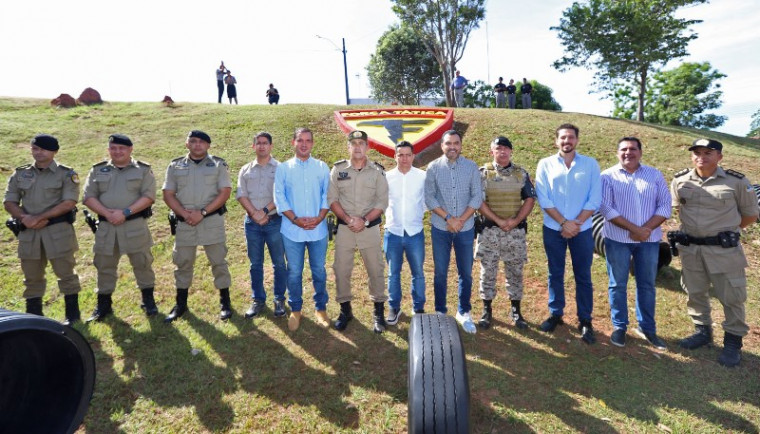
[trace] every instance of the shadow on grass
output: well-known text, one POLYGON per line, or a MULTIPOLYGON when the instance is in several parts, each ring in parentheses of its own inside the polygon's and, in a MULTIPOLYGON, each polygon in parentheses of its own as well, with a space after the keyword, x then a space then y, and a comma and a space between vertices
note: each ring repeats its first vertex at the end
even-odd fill
MULTIPOLYGON (((531 432, 530 419, 536 415, 552 415, 558 419, 556 427, 566 425, 581 432, 618 432, 630 427, 628 417, 655 429, 661 424, 668 426, 669 415, 663 418, 662 411, 670 413, 686 412, 703 421, 706 425, 688 427, 697 430, 713 430, 716 426, 729 431, 758 432, 758 427, 744 417, 719 407, 727 401, 760 407, 760 397, 751 382, 741 381, 750 372, 757 376, 759 359, 754 355, 744 351, 741 369, 725 369, 715 362, 720 350, 716 348, 692 351, 677 349, 677 342, 668 342, 671 352, 676 352, 688 358, 686 362, 680 361, 667 352, 657 352, 630 332, 626 348, 617 348, 608 344, 609 337, 597 332, 598 344, 591 346, 582 343, 572 325, 561 326, 551 334, 542 333, 533 326, 527 331, 516 331, 511 324, 497 323, 496 328, 480 333, 473 339, 464 339, 467 352, 476 361, 468 360, 472 399, 473 432, 531 432), (538 350, 539 345, 550 350, 538 350)), ((673 432, 688 428, 672 426, 673 432)))

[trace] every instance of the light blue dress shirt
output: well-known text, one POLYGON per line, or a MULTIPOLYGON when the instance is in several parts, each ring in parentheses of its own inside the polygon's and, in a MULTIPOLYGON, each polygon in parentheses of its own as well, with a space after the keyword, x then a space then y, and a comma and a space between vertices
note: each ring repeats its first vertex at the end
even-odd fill
MULTIPOLYGON (((329 184, 329 168, 323 161, 310 157, 305 161, 294 157, 289 160, 277 166, 274 185, 274 201, 277 207, 277 211, 281 216, 285 211, 292 210, 297 217, 315 217, 319 215, 321 209, 329 209, 327 202, 327 192, 329 184)), ((327 236, 327 223, 323 220, 314 230, 305 230, 292 223, 289 219, 285 218, 281 224, 281 234, 291 240, 297 242, 315 241, 320 240, 327 236)))
MULTIPOLYGON (((576 153, 569 169, 565 164, 563 157, 559 153, 543 159, 538 163, 535 182, 538 199, 543 215, 543 224, 551 230, 561 231, 560 222, 556 221, 547 214, 545 209, 554 208, 563 216, 568 219, 574 219, 584 210, 596 211, 601 203, 601 192, 600 169, 597 161, 593 158, 576 153)), ((592 219, 588 218, 581 227, 581 232, 591 228, 592 219)))

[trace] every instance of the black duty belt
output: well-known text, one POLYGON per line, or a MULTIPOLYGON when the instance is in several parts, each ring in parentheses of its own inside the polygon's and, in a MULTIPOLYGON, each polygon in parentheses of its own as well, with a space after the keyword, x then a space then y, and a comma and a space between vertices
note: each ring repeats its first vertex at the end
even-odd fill
POLYGON ((732 232, 723 232, 717 236, 707 237, 695 237, 687 235, 689 243, 697 245, 725 245, 727 239, 731 240, 731 241, 740 239, 740 233, 736 232, 732 232))
MULTIPOLYGON (((368 228, 373 227, 379 225, 382 221, 383 220, 379 217, 374 220, 370 221, 368 225, 366 227, 368 228)), ((349 224, 339 218, 337 220, 339 225, 347 225, 349 224)))
MULTIPOLYGON (((126 217, 126 221, 135 220, 133 219, 142 218, 146 218, 146 219, 152 216, 153 212, 152 207, 149 207, 137 213, 131 214, 130 216, 126 217)), ((107 221, 106 217, 102 215, 98 215, 99 220, 102 221, 107 221)))
MULTIPOLYGON (((217 214, 222 215, 226 213, 227 211, 226 205, 222 205, 222 207, 221 207, 216 210, 212 212, 208 212, 204 218, 206 218, 217 214)), ((185 220, 182 216, 178 215, 177 214, 177 219, 182 222, 186 221, 185 220)))

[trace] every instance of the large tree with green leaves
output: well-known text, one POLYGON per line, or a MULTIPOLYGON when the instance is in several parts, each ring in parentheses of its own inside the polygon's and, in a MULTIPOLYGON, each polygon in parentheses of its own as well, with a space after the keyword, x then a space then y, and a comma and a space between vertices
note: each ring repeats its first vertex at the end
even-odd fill
POLYGON ((747 137, 756 137, 760 136, 760 109, 758 109, 752 116, 751 118, 750 131, 747 135, 747 137))
POLYGON ((435 58, 441 70, 446 101, 448 106, 454 106, 450 85, 456 69, 456 64, 462 57, 471 31, 479 27, 479 23, 485 16, 485 0, 393 0, 393 10, 402 22, 408 25, 419 34, 425 46, 435 58))
POLYGON ((588 0, 584 3, 576 2, 564 11, 559 26, 554 27, 565 50, 563 57, 553 63, 553 67, 561 71, 579 66, 597 70, 595 76, 595 86, 602 92, 613 92, 616 84, 630 82, 636 85, 638 102, 637 120, 644 121, 646 87, 649 73, 671 60, 686 56, 688 43, 697 37, 696 33, 689 31, 689 27, 702 21, 675 17, 675 12, 682 7, 704 3, 708 0, 588 0))
MULTIPOLYGON (((723 116, 705 112, 720 108, 722 104, 719 80, 727 76, 712 68, 710 62, 696 63, 686 62, 673 69, 656 72, 648 84, 645 99, 646 108, 644 120, 652 123, 710 129, 721 126, 727 118, 723 116)), ((613 117, 632 118, 636 110, 637 100, 631 87, 619 86, 613 94, 614 106, 613 117)))
POLYGON ((379 101, 396 102, 407 105, 417 105, 423 97, 436 97, 442 94, 439 84, 441 80, 441 73, 435 58, 423 45, 417 33, 405 25, 400 26, 394 25, 379 38, 376 50, 371 57, 367 70, 372 91, 371 96, 379 101))

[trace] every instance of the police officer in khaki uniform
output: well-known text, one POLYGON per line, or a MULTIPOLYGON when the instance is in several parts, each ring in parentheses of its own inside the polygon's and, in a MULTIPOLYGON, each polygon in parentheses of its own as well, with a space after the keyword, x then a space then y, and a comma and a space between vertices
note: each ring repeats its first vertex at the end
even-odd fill
POLYGON ((333 326, 338 330, 345 330, 348 323, 353 317, 351 306, 351 278, 355 249, 359 250, 369 278, 370 297, 374 303, 374 332, 381 333, 385 330, 384 303, 388 299, 384 281, 384 261, 382 255, 380 228, 381 216, 388 205, 388 186, 383 166, 366 158, 369 149, 366 132, 356 130, 348 134, 348 151, 351 159, 338 161, 331 170, 327 201, 338 220, 338 231, 336 235, 333 267, 336 279, 336 300, 340 303, 341 312, 333 326))
POLYGON ((673 205, 680 210, 681 232, 676 234, 682 263, 682 282, 688 293, 688 311, 696 327, 696 333, 680 342, 682 348, 695 349, 712 343, 712 334, 709 291, 711 286, 724 309, 725 319, 722 325, 724 330, 724 347, 718 359, 720 364, 729 367, 737 366, 741 359, 742 337, 747 334, 749 329, 745 320, 746 278, 744 268, 748 266, 740 241, 740 231, 756 221, 759 213, 757 198, 748 179, 741 173, 731 170, 725 170, 718 166, 722 158, 722 144, 716 140, 698 139, 689 149, 694 168, 677 172, 671 186, 673 205))
POLYGON ((151 206, 155 200, 156 181, 150 166, 143 162, 132 159, 133 143, 129 137, 121 134, 112 134, 108 140, 108 151, 110 159, 94 165, 88 175, 83 192, 83 203, 99 216, 99 223, 95 234, 94 255, 94 264, 97 270, 97 306, 88 321, 101 321, 112 312, 112 296, 118 279, 117 272, 119 260, 126 253, 132 266, 137 284, 142 293, 142 307, 148 316, 156 315, 158 311, 154 299, 155 274, 152 267, 153 257, 151 251, 152 239, 146 219, 152 215, 151 206))
POLYGON ((65 306, 65 324, 69 325, 80 318, 78 295, 81 288, 79 278, 75 271, 75 253, 79 248, 73 225, 76 210, 75 205, 79 197, 79 177, 73 169, 57 163, 54 158, 59 148, 58 140, 51 135, 41 134, 31 139, 31 153, 35 163, 18 167, 9 179, 4 198, 4 208, 15 220, 20 231, 18 235, 18 254, 24 276, 26 307, 27 313, 43 315, 42 298, 46 289, 45 267, 49 261, 57 277, 60 291, 64 294, 65 306))
POLYGON ((228 164, 221 158, 208 154, 211 143, 209 135, 199 130, 192 130, 187 137, 186 146, 189 151, 186 156, 175 159, 169 164, 163 189, 163 200, 175 214, 179 222, 177 227, 173 255, 177 291, 176 304, 164 321, 169 322, 174 321, 187 311, 188 290, 192 282, 194 265, 198 246, 203 246, 214 276, 214 283, 220 294, 220 319, 227 320, 232 316, 229 292, 231 279, 226 258, 227 251, 224 214, 226 210, 225 204, 231 193, 231 186, 228 164))
POLYGON ((483 224, 482 232, 478 236, 476 256, 481 261, 480 296, 483 301, 484 310, 478 325, 487 330, 492 325, 492 302, 496 294, 496 281, 500 262, 504 263, 507 290, 511 303, 511 318, 518 328, 524 329, 528 326, 521 314, 520 305, 523 293, 523 268, 527 258, 526 236, 527 226, 527 218, 535 205, 536 193, 527 171, 511 162, 513 145, 507 137, 499 136, 491 142, 490 151, 494 160, 480 168, 484 199, 479 211, 483 224))

